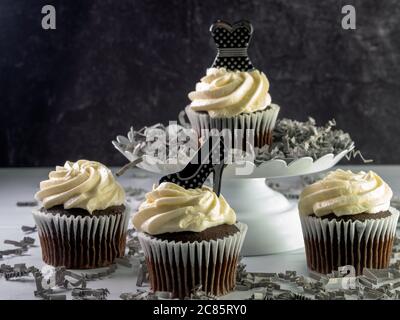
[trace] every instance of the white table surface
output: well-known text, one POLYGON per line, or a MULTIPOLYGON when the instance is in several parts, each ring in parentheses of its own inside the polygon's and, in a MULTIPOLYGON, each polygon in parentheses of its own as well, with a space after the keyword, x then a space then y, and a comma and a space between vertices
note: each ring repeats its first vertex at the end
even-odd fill
MULTIPOLYGON (((34 222, 30 212, 32 208, 28 207, 17 207, 16 202, 21 201, 32 201, 40 181, 46 178, 50 168, 0 168, 0 250, 16 248, 10 245, 4 244, 4 239, 21 240, 25 235, 21 229, 22 225, 34 226, 34 222)), ((248 271, 271 272, 282 272, 286 270, 294 270, 301 274, 307 274, 304 250, 300 249, 292 252, 265 256, 249 257, 244 259, 248 271)), ((108 288, 110 292, 108 299, 119 299, 119 295, 124 292, 136 292, 136 269, 118 266, 117 272, 104 279, 88 282, 88 288, 108 288)), ((39 299, 34 297, 33 293, 36 287, 32 278, 28 277, 23 281, 7 281, 0 277, 0 299, 39 299)), ((391 186, 396 196, 400 196, 400 165, 383 166, 367 165, 360 166, 347 166, 343 167, 355 170, 374 170, 384 178, 391 186)), ((24 263, 28 266, 33 265, 40 269, 46 265, 42 262, 40 247, 31 248, 24 256, 6 256, 0 259, 0 264, 6 264, 13 265, 17 263, 24 263)), ((149 190, 153 183, 157 181, 157 176, 142 172, 135 171, 135 176, 132 171, 127 173, 119 179, 123 186, 139 187, 149 190)), ((224 297, 234 299, 250 297, 250 292, 235 292, 224 297)), ((37 233, 28 235, 36 239, 35 243, 39 244, 37 233)), ((68 299, 70 292, 66 292, 68 299)), ((134 207, 139 203, 133 203, 134 207)))

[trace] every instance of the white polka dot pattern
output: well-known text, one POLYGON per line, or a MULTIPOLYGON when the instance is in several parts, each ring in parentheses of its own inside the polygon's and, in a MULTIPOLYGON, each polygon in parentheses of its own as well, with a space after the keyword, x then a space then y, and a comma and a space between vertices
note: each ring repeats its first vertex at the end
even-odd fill
POLYGON ((212 25, 210 31, 217 47, 218 52, 212 67, 223 67, 229 70, 249 71, 254 69, 254 68, 247 54, 247 49, 249 45, 253 31, 252 25, 246 21, 241 21, 232 25, 222 21, 218 21, 212 25))

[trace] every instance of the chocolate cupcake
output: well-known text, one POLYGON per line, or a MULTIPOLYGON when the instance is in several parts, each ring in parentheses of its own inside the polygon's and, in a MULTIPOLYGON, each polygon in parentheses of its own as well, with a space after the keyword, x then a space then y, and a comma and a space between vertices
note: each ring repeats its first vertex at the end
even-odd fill
POLYGON ((120 184, 116 182, 110 170, 100 163, 94 161, 80 160, 76 162, 67 161, 63 166, 57 166, 55 171, 50 172, 49 179, 40 183, 40 189, 34 197, 43 204, 40 209, 33 211, 33 215, 38 228, 44 263, 55 266, 62 266, 73 269, 83 269, 103 267, 107 266, 114 262, 115 258, 123 256, 125 251, 126 233, 129 220, 129 209, 125 200, 125 193, 120 184))
POLYGON ((152 291, 171 291, 174 297, 182 298, 190 296, 194 288, 200 285, 205 292, 215 295, 223 295, 234 289, 236 280, 236 271, 239 255, 248 226, 241 223, 236 223, 236 216, 234 212, 222 196, 218 196, 208 187, 193 189, 186 189, 176 184, 169 182, 164 182, 145 195, 146 199, 141 205, 132 220, 134 226, 139 232, 139 239, 145 254, 146 262, 148 266, 152 291))
POLYGON ((231 71, 223 68, 211 68, 207 70, 207 74, 196 86, 196 90, 189 94, 189 98, 192 102, 185 110, 191 124, 193 128, 201 138, 211 129, 215 129, 219 131, 230 130, 230 139, 232 147, 241 148, 245 148, 245 142, 249 140, 249 133, 254 136, 254 147, 261 147, 272 144, 272 131, 275 125, 280 108, 278 105, 271 103, 271 97, 269 93, 269 83, 264 73, 257 70, 247 71, 231 71))
POLYGON ((326 274, 338 269, 339 266, 350 265, 354 266, 357 275, 362 273, 364 267, 377 269, 388 268, 399 214, 396 209, 390 207, 390 201, 393 193, 389 186, 375 173, 371 171, 354 173, 350 171, 344 171, 339 169, 328 174, 324 179, 306 187, 300 195, 299 208, 308 266, 311 270, 326 274))

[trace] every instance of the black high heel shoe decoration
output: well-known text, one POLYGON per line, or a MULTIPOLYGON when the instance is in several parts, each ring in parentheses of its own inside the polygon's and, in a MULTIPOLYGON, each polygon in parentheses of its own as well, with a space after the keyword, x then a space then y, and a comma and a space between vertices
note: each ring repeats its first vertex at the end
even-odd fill
POLYGON ((210 31, 217 47, 217 55, 212 66, 213 67, 224 67, 229 70, 248 71, 253 70, 254 68, 248 56, 247 49, 249 45, 253 31, 253 28, 250 22, 243 20, 237 22, 232 25, 223 21, 219 20, 211 25, 210 31))
POLYGON ((226 149, 222 137, 209 136, 209 138, 204 143, 184 169, 177 173, 166 175, 160 179, 159 183, 166 182, 171 182, 179 185, 187 189, 197 188, 201 187, 209 175, 213 172, 213 190, 219 197, 221 186, 221 179, 223 170, 226 165, 225 162, 225 153, 226 149))

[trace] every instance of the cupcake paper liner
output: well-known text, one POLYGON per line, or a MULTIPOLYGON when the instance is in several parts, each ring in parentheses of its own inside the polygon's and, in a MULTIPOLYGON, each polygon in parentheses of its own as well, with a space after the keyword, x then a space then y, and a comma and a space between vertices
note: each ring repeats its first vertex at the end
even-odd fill
POLYGON ((189 296, 192 291, 196 286, 201 285, 203 290, 209 294, 218 295, 223 295, 234 289, 236 281, 236 270, 240 252, 247 229, 247 225, 240 223, 235 224, 240 231, 232 235, 221 239, 197 242, 177 242, 158 239, 154 237, 141 232, 139 234, 139 240, 144 251, 149 273, 152 291, 165 291, 172 292, 173 297, 183 298, 189 296))
POLYGON ((191 110, 190 106, 187 106, 185 110, 189 120, 193 128, 201 138, 204 134, 204 130, 216 129, 220 131, 224 129, 229 129, 232 133, 232 145, 235 146, 235 144, 238 139, 242 141, 243 149, 246 145, 246 130, 249 129, 254 130, 254 147, 262 147, 265 145, 271 145, 272 141, 272 131, 276 122, 280 107, 275 104, 271 104, 267 109, 250 113, 243 113, 231 118, 211 118, 207 112, 198 112, 191 110), (244 130, 242 135, 238 135, 235 129, 240 129, 244 130))
POLYGON ((363 221, 340 221, 307 216, 300 216, 301 221, 307 260, 307 265, 311 270, 326 274, 338 269, 339 266, 350 265, 354 265, 357 275, 362 274, 363 268, 373 268, 377 269, 386 268, 389 266, 390 259, 399 213, 396 209, 390 207, 391 216, 385 218, 375 219, 370 219, 363 221))
POLYGON ((64 266, 71 269, 86 269, 104 267, 113 263, 115 258, 123 256, 125 252, 126 235, 130 214, 130 207, 125 203, 126 210, 121 214, 105 216, 69 216, 57 214, 55 215, 42 212, 38 210, 33 210, 33 216, 37 226, 42 250, 42 257, 44 262, 53 266, 64 266))

